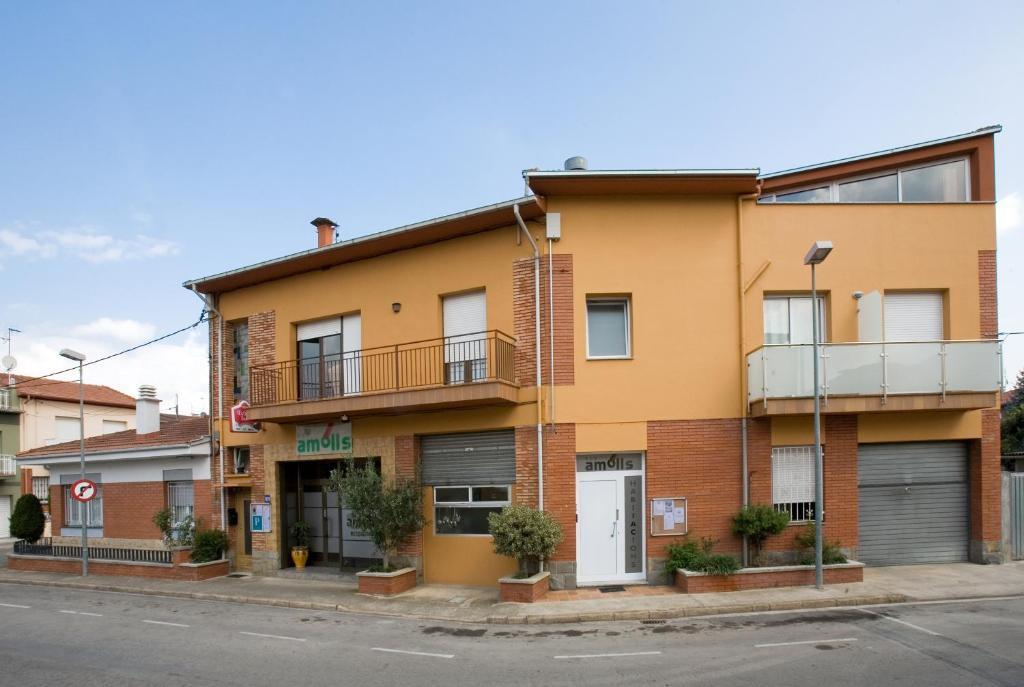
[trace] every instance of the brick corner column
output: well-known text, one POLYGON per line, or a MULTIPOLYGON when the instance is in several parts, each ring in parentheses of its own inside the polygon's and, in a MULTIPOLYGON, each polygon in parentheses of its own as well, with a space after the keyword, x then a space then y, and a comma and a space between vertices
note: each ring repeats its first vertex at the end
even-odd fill
POLYGON ((970 508, 970 542, 969 557, 972 562, 984 564, 1003 562, 1001 518, 1002 505, 1000 439, 1000 409, 993 408, 982 410, 982 438, 971 442, 969 460, 970 508))
MULTIPOLYGON (((395 479, 418 479, 418 466, 419 444, 417 437, 413 435, 402 435, 394 437, 395 467, 395 479)), ((422 579, 423 573, 423 532, 420 531, 409 537, 397 550, 398 557, 409 567, 417 569, 417 576, 422 579)))
POLYGON ((824 419, 823 467, 825 496, 824 512, 825 516, 824 531, 826 540, 837 540, 849 557, 855 559, 859 542, 858 434, 858 417, 854 415, 826 415, 824 419))

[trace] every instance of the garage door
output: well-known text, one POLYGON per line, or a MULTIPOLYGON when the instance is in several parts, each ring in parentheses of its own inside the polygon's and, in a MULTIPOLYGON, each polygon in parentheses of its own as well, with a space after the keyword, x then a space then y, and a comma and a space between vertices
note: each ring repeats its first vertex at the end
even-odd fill
POLYGON ((0 496, 0 538, 5 538, 10 536, 9 524, 10 525, 9 519, 11 514, 11 496, 5 495, 0 496))
POLYGON ((892 565, 967 561, 968 555, 968 497, 966 444, 958 442, 909 443, 860 445, 858 452, 859 496, 859 560, 872 565, 892 565))

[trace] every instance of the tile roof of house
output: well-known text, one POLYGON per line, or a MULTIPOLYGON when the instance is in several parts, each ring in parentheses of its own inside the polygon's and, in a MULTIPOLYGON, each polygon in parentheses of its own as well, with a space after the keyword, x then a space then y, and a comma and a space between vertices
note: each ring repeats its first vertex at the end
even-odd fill
MULTIPOLYGON (((15 387, 18 394, 22 399, 28 398, 75 402, 79 401, 79 386, 77 381, 64 381, 47 378, 40 379, 22 375, 13 375, 15 379, 15 387)), ((103 385, 83 384, 86 404, 127 408, 135 409, 135 398, 109 387, 103 385)), ((6 378, 0 378, 0 382, 6 383, 6 378)))
MULTIPOLYGON (((87 454, 93 454, 137 448, 180 445, 194 443, 209 436, 209 418, 205 416, 178 416, 167 414, 161 414, 160 431, 144 434, 137 434, 135 430, 129 430, 86 438, 85 447, 87 454)), ((35 448, 18 454, 18 458, 61 455, 79 452, 79 440, 35 448)))

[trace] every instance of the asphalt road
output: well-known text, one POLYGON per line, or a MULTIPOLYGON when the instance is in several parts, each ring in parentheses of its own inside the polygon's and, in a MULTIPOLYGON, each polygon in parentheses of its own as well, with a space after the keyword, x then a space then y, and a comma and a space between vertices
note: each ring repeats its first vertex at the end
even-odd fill
POLYGON ((685 619, 655 624, 629 622, 542 626, 501 626, 465 625, 18 585, 0 584, 0 683, 15 685, 293 685, 480 685, 718 685, 799 687, 803 685, 1024 685, 1024 598, 983 601, 685 619))

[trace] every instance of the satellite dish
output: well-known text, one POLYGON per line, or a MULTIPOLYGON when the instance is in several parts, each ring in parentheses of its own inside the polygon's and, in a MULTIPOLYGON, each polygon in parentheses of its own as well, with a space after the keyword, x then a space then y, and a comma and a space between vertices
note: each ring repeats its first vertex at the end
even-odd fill
POLYGON ((17 360, 12 356, 6 355, 1 360, 4 370, 8 372, 16 368, 17 364, 17 360))

